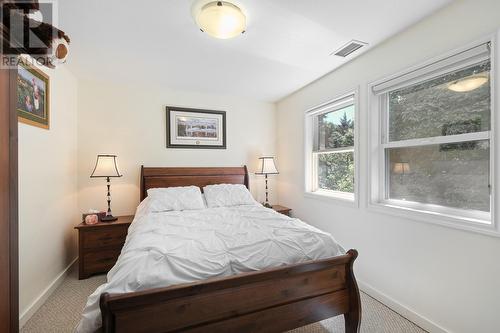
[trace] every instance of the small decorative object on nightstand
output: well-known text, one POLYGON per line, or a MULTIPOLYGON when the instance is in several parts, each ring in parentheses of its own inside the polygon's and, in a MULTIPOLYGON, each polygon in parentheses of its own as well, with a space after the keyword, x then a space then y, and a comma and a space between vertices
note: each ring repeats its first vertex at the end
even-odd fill
POLYGON ((106 222, 116 221, 118 219, 112 215, 111 208, 111 190, 110 177, 122 177, 118 169, 116 159, 117 155, 98 155, 96 164, 90 178, 107 178, 107 200, 108 208, 107 213, 105 217, 101 218, 101 221, 106 222))
POLYGON ((268 197, 268 175, 271 174, 277 174, 279 173, 277 169, 275 164, 274 157, 260 157, 261 162, 260 171, 259 171, 254 174, 261 175, 265 175, 265 181, 266 199, 264 204, 263 205, 268 208, 272 208, 273 207, 269 204, 268 197))
POLYGON ((290 216, 291 208, 286 207, 284 206, 278 205, 274 205, 273 204, 272 209, 275 210, 275 211, 287 216, 290 216))
POLYGON ((125 242, 128 228, 133 220, 134 216, 122 216, 116 218, 114 222, 99 223, 91 225, 86 224, 83 222, 74 228, 79 231, 79 279, 85 279, 94 274, 108 272, 114 265, 118 257, 125 242))

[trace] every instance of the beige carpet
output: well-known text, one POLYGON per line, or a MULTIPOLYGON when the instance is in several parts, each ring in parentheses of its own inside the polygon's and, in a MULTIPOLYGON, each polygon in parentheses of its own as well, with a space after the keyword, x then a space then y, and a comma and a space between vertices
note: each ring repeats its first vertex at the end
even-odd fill
MULTIPOLYGON (((25 325, 21 330, 22 333, 43 333, 72 332, 79 320, 81 312, 86 302, 87 297, 101 284, 105 282, 105 275, 97 276, 79 282, 76 272, 72 271, 59 287, 25 325)), ((361 332, 368 333, 424 333, 425 331, 399 315, 366 294, 362 294, 362 308, 363 314, 361 332)), ((321 333, 344 332, 343 316, 339 316, 291 331, 288 333, 321 333)))

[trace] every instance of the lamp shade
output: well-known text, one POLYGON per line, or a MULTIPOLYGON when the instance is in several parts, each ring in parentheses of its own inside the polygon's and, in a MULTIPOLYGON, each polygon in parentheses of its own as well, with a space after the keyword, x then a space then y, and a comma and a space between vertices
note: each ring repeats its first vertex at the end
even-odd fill
POLYGON ((398 163, 394 163, 393 170, 394 173, 399 174, 408 174, 410 171, 410 164, 406 162, 396 162, 398 163))
POLYGON ((279 173, 277 169, 275 164, 274 157, 261 157, 259 158, 261 163, 260 166, 260 170, 255 174, 277 174, 279 173))
POLYGON ((118 169, 117 162, 117 155, 98 155, 97 158, 96 164, 92 173, 90 177, 94 178, 105 177, 103 178, 112 177, 122 177, 118 169))

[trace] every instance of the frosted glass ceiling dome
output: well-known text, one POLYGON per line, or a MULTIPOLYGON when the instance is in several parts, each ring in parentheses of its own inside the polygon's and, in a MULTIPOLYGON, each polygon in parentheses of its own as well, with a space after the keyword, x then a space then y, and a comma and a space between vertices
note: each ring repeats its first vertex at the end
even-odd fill
POLYGON ((246 26, 246 17, 241 8, 232 3, 224 1, 213 1, 203 5, 200 9, 193 13, 196 22, 202 31, 213 37, 221 39, 227 39, 235 37, 245 32, 246 26))

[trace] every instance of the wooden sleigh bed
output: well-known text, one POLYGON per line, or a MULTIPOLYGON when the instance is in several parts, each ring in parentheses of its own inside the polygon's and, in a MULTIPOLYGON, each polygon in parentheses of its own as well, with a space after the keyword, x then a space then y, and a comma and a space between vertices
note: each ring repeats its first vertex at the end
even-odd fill
MULTIPOLYGON (((338 315, 344 315, 346 332, 350 333, 359 332, 361 313, 360 295, 353 272, 353 264, 357 256, 357 250, 349 250, 347 254, 328 259, 318 260, 259 271, 162 288, 122 294, 102 293, 100 300, 100 305, 104 332, 234 332, 282 332, 338 315)), ((201 187, 211 184, 229 183, 249 185, 248 172, 246 167, 198 168, 149 168, 141 167, 141 201, 146 197, 148 189, 152 188, 195 185, 201 187)))

